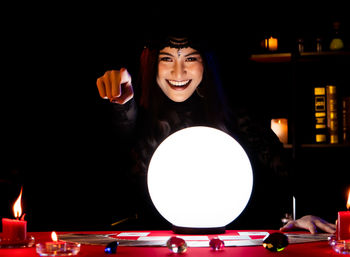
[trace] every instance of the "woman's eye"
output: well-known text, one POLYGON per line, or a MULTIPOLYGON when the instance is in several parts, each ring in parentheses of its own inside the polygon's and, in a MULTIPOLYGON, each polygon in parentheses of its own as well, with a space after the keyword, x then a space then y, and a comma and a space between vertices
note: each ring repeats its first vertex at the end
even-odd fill
POLYGON ((186 58, 186 61, 189 62, 193 62, 198 60, 198 58, 196 57, 190 57, 186 58))
POLYGON ((160 56, 159 61, 171 62, 173 60, 169 57, 161 57, 160 56))

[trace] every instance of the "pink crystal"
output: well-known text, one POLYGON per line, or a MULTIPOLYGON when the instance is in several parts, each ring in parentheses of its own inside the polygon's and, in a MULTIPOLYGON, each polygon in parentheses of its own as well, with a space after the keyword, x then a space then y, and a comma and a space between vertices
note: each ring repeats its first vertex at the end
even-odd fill
POLYGON ((215 251, 218 251, 223 249, 224 247, 224 241, 223 241, 218 238, 214 238, 210 240, 209 244, 211 248, 215 251))
POLYGON ((186 252, 187 248, 187 244, 184 239, 176 237, 171 237, 167 242, 167 247, 174 253, 182 253, 186 252))

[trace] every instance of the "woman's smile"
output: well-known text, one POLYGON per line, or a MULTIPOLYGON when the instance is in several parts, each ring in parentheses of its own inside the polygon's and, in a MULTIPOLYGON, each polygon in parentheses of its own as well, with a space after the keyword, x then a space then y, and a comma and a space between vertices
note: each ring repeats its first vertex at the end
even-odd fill
POLYGON ((179 81, 175 80, 166 80, 170 87, 175 90, 183 90, 187 88, 190 84, 192 80, 190 79, 188 80, 179 81))

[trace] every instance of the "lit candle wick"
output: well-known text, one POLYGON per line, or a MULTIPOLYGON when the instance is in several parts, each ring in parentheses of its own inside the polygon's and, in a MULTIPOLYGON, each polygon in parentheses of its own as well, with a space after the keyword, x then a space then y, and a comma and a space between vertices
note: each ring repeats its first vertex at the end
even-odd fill
POLYGON ((21 188, 20 194, 17 199, 14 205, 13 206, 14 217, 18 220, 21 218, 22 214, 21 202, 22 192, 23 188, 21 188))

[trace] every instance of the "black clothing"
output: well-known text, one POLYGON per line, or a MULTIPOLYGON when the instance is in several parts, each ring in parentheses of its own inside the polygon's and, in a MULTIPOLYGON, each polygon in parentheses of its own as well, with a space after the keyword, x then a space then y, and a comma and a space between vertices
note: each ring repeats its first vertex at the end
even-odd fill
POLYGON ((214 124, 204 115, 201 97, 194 93, 188 100, 182 103, 176 103, 164 97, 161 110, 156 117, 137 105, 134 99, 123 105, 112 104, 113 123, 118 140, 128 147, 123 149, 123 153, 131 152, 131 159, 122 158, 132 164, 126 166, 125 170, 128 183, 122 181, 123 186, 129 187, 134 190, 138 189, 138 193, 133 195, 133 198, 129 200, 130 205, 126 207, 130 212, 130 216, 134 212, 138 212, 139 218, 134 228, 157 229, 168 229, 172 226, 160 216, 149 198, 146 181, 148 165, 153 153, 159 144, 168 136, 176 131, 186 127, 202 125, 219 128, 232 136, 242 145, 251 161, 254 175, 254 182, 252 196, 245 210, 236 220, 227 226, 227 228, 238 229, 275 229, 281 227, 281 219, 284 213, 291 212, 292 199, 289 195, 287 184, 289 173, 290 164, 283 155, 283 148, 277 137, 270 129, 254 123, 250 117, 243 111, 236 111, 225 124, 214 124))

